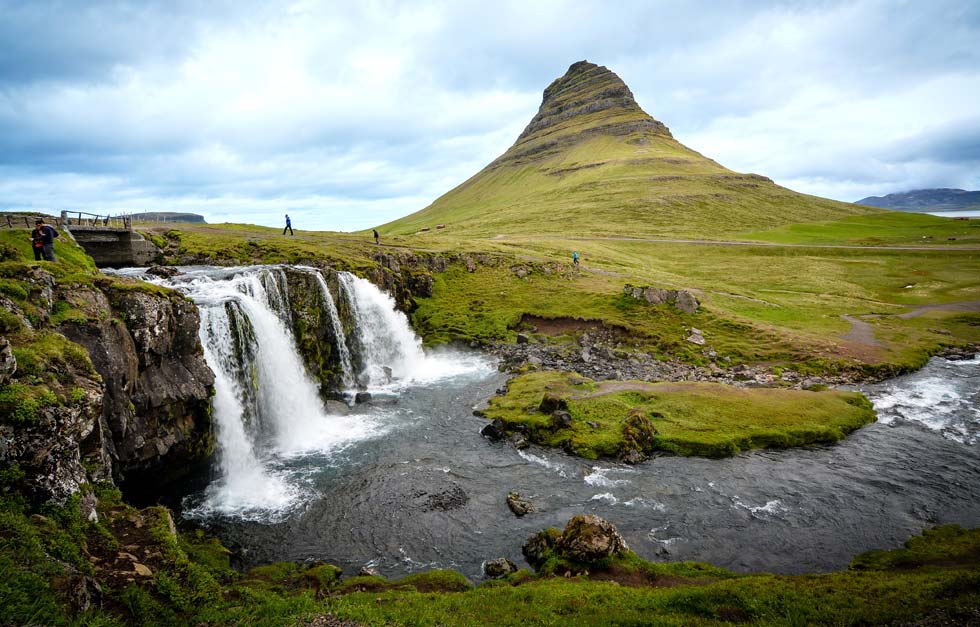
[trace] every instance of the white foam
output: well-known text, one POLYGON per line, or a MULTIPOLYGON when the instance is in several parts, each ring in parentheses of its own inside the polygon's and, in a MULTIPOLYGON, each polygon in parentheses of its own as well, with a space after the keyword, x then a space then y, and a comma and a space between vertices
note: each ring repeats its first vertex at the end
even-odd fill
POLYGON ((613 487, 625 485, 629 485, 631 481, 627 479, 612 479, 606 476, 609 473, 631 473, 635 471, 625 469, 605 468, 593 466, 592 471, 584 477, 584 481, 589 485, 595 487, 613 487))
POLYGON ((758 518, 768 518, 772 517, 781 518, 790 511, 783 505, 779 499, 768 500, 764 505, 758 506, 753 506, 745 504, 738 496, 733 496, 732 501, 734 507, 744 509, 748 511, 754 516, 758 518))
POLYGON ((878 419, 882 424, 915 423, 942 434, 946 438, 967 444, 974 444, 980 436, 980 410, 980 378, 975 367, 980 364, 980 356, 967 360, 934 359, 926 367, 923 372, 898 378, 877 386, 869 386, 867 393, 878 414, 878 419))
POLYGON ((665 512, 667 508, 664 504, 657 501, 640 497, 635 497, 622 503, 626 506, 650 509, 661 512, 665 512))
POLYGON ((544 467, 555 472, 562 478, 567 478, 567 474, 563 465, 550 461, 547 459, 526 451, 524 450, 518 450, 518 455, 527 461, 544 467))
POLYGON ((610 493, 600 493, 592 496, 590 500, 593 501, 604 501, 610 504, 615 504, 619 502, 619 499, 610 493))

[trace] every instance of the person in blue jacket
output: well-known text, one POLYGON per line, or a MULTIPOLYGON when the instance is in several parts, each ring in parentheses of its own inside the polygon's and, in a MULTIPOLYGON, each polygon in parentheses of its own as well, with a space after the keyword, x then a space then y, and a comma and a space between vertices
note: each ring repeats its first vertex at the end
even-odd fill
POLYGON ((577 252, 578 251, 573 251, 572 256, 574 265, 577 266, 579 265, 579 256, 577 252))
POLYGON ((283 230, 283 235, 285 235, 287 230, 289 231, 290 235, 294 235, 293 230, 291 226, 291 222, 290 218, 287 213, 285 216, 286 224, 283 230))
POLYGON ((43 258, 44 260, 53 262, 56 260, 53 248, 54 237, 58 237, 57 231, 49 225, 45 224, 42 218, 35 219, 35 228, 32 232, 31 236, 32 246, 34 252, 35 260, 39 261, 43 258))

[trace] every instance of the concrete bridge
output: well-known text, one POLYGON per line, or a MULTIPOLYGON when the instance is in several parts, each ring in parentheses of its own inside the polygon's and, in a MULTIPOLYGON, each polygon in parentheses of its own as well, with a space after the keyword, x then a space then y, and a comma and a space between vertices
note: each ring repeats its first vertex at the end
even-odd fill
POLYGON ((75 240, 95 262, 96 266, 113 268, 148 265, 155 261, 161 252, 140 234, 133 230, 132 221, 128 216, 115 218, 80 212, 72 212, 62 211, 58 222, 62 229, 68 231, 75 240))

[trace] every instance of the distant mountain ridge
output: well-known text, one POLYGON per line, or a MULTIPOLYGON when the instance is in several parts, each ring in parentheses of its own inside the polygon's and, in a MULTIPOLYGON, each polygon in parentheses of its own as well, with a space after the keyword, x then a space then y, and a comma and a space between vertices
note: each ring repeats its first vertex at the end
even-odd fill
POLYGON ((206 223, 204 216, 192 213, 170 212, 145 212, 130 214, 130 217, 138 221, 159 222, 170 222, 193 223, 203 224, 206 223))
POLYGON ((890 194, 883 196, 873 196, 858 200, 857 204, 895 210, 916 212, 941 211, 980 210, 980 191, 970 191, 952 188, 937 188, 933 189, 922 189, 890 194))
POLYGON ((407 234, 429 229, 432 237, 440 234, 485 237, 507 234, 521 235, 704 236, 760 230, 792 223, 838 219, 855 214, 872 213, 874 209, 801 194, 779 186, 764 176, 734 172, 678 142, 665 125, 641 109, 627 85, 612 70, 581 60, 544 90, 541 106, 512 146, 475 175, 418 212, 378 227, 385 234, 407 234))

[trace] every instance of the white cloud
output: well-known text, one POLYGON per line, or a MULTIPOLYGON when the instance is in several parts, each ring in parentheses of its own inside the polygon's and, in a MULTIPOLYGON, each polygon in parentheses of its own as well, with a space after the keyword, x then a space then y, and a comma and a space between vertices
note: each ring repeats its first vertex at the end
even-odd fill
POLYGON ((980 95, 980 7, 970 2, 901 3, 883 2, 704 3, 559 1, 486 3, 377 1, 339 6, 331 3, 175 5, 163 4, 15 5, 0 1, 7 22, 0 29, 0 95, 0 206, 196 209, 213 221, 227 218, 277 225, 285 206, 296 219, 318 228, 363 229, 421 208, 506 150, 536 111, 542 90, 572 62, 585 58, 612 68, 631 86, 639 102, 689 146, 735 170, 760 172, 794 189, 847 200, 924 185, 979 186, 971 142, 980 126, 974 106, 980 95))

